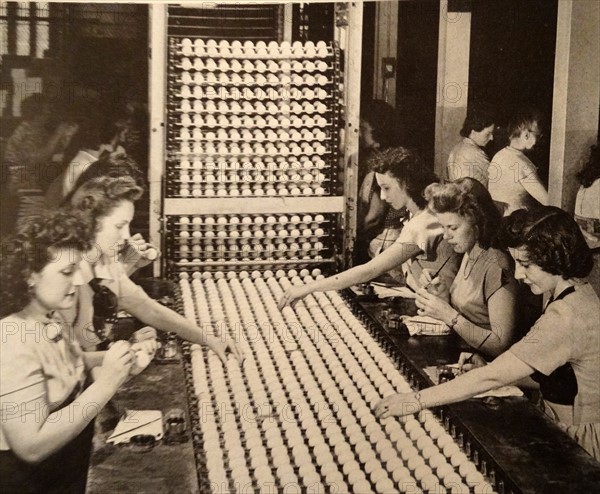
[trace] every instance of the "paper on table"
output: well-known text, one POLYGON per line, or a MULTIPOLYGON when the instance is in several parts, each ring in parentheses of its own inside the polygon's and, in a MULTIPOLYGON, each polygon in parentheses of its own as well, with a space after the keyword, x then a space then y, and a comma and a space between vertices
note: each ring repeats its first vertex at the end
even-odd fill
POLYGON ((415 299, 416 297, 415 292, 405 287, 387 287, 372 285, 374 289, 374 293, 380 298, 398 297, 415 299))
POLYGON ((403 322, 406 326, 411 336, 416 335, 421 335, 436 336, 449 334, 451 330, 444 322, 427 316, 414 316, 414 317, 403 318, 403 322))
POLYGON ((132 437, 139 434, 152 435, 159 441, 163 436, 163 418, 161 410, 127 410, 126 414, 120 420, 112 434, 107 440, 108 443, 120 444, 129 442, 132 437))

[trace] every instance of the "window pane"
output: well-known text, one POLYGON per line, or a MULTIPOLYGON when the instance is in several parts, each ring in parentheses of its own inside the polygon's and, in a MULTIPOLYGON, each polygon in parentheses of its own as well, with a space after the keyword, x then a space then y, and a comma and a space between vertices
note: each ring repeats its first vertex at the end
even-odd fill
POLYGON ((20 17, 28 17, 30 13, 30 6, 28 2, 18 2, 17 16, 20 17))
POLYGON ((0 89, 0 116, 4 116, 7 103, 8 99, 9 91, 6 89, 0 89))
POLYGON ((0 55, 8 54, 8 23, 3 19, 0 23, 0 55))
POLYGON ((49 22, 42 21, 37 23, 37 30, 36 43, 37 43, 35 56, 38 58, 44 58, 44 53, 49 47, 49 22))
POLYGON ((43 2, 44 3, 37 2, 36 5, 36 17, 41 18, 48 18, 49 16, 49 3, 43 2))
POLYGON ((0 2, 0 16, 5 17, 7 16, 7 11, 6 2, 0 2))
POLYGON ((17 26, 16 30, 17 38, 17 55, 22 56, 30 56, 30 30, 29 21, 17 21, 17 26))

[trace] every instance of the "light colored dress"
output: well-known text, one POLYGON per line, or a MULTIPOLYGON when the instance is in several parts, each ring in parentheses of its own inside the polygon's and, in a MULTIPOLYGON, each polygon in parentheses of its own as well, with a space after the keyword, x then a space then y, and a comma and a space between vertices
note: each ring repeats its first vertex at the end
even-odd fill
MULTIPOLYGON (((18 420, 30 413, 40 413, 39 407, 41 403, 48 404, 50 413, 60 408, 68 400, 82 391, 86 375, 81 349, 77 342, 73 342, 62 335, 61 321, 57 320, 45 325, 40 322, 27 321, 17 315, 13 314, 1 320, 0 369, 0 411, 3 423, 18 420)), ((0 427, 0 450, 6 451, 11 449, 0 427)))
POLYGON ((551 303, 526 336, 509 349, 511 353, 531 367, 547 376, 560 366, 570 362, 575 374, 578 390, 573 406, 557 406, 546 402, 546 413, 559 423, 561 427, 597 460, 600 461, 600 300, 589 283, 575 285, 575 290, 561 299, 551 303))
POLYGON ((529 182, 543 186, 537 172, 537 167, 522 152, 508 146, 496 153, 489 167, 489 180, 488 189, 493 200, 503 205, 505 217, 517 209, 528 209, 538 204, 536 200, 529 194, 524 185, 529 182))
POLYGON ((470 177, 475 179, 482 183, 487 189, 488 185, 488 170, 490 163, 488 156, 472 139, 465 137, 454 147, 450 153, 446 170, 446 178, 451 181, 454 181, 461 178, 470 177))
POLYGON ((518 285, 513 275, 512 265, 509 255, 497 249, 490 248, 481 252, 475 263, 471 265, 470 270, 466 271, 468 254, 464 255, 458 272, 450 288, 450 304, 473 324, 487 330, 491 330, 491 326, 488 307, 488 302, 491 296, 502 287, 506 287, 516 299, 518 295, 518 285))

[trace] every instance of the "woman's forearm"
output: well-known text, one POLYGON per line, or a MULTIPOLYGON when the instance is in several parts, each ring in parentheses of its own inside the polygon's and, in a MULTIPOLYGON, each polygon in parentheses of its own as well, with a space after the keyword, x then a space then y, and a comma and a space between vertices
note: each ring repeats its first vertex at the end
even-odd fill
POLYGON ((389 395, 376 405, 376 414, 381 417, 400 416, 414 414, 423 409, 445 405, 469 399, 482 393, 519 380, 532 374, 534 369, 508 351, 498 357, 491 363, 460 375, 453 379, 442 384, 421 390, 417 392, 411 392, 389 395))
POLYGON ((320 280, 309 283, 305 286, 307 294, 315 292, 334 290, 341 290, 357 284, 364 283, 372 279, 378 275, 373 275, 368 268, 368 263, 366 264, 358 265, 345 271, 320 280))
MULTIPOLYGON (((59 450, 80 434, 97 415, 115 393, 117 389, 102 382, 94 382, 71 404, 44 417, 40 420, 39 414, 35 413, 24 416, 15 430, 7 427, 5 431, 15 454, 28 463, 38 463, 59 450)), ((48 405, 40 404, 40 413, 45 413, 48 405)))
POLYGON ((460 375, 448 382, 421 390, 419 400, 423 408, 428 408, 462 401, 473 397, 479 394, 520 380, 532 374, 533 370, 530 366, 516 357, 509 351, 503 353, 487 366, 480 367, 460 375))
POLYGON ((541 204, 544 205, 548 205, 548 191, 536 175, 520 182, 521 184, 531 196, 541 204))
POLYGON ((423 389, 420 393, 420 401, 423 408, 429 408, 459 402, 473 397, 479 394, 504 385, 508 383, 502 381, 501 376, 489 372, 489 366, 478 368, 460 375, 454 379, 445 383, 429 388, 423 389))
POLYGON ((105 351, 91 351, 89 352, 83 352, 83 356, 84 362, 86 369, 90 370, 94 368, 102 365, 103 360, 106 353, 105 351))
POLYGON ((134 308, 127 308, 126 310, 147 325, 163 331, 171 331, 176 333, 182 338, 188 341, 202 345, 205 345, 209 337, 203 329, 184 317, 153 300, 151 304, 145 304, 141 310, 134 308))
POLYGON ((415 244, 401 244, 395 243, 387 249, 365 264, 359 265, 330 277, 310 283, 306 287, 306 294, 318 291, 340 290, 355 285, 367 282, 401 265, 408 260, 423 251, 415 244))
POLYGON ((452 329, 467 343, 471 346, 487 356, 496 357, 505 350, 502 337, 493 327, 491 330, 479 326, 473 323, 457 311, 454 313, 459 315, 457 320, 456 316, 451 320, 443 321, 450 325, 455 319, 456 321, 452 329))

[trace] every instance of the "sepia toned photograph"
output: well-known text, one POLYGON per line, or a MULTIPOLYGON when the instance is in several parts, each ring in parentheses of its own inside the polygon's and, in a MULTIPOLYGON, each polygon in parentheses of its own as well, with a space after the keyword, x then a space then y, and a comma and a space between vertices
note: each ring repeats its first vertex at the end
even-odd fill
POLYGON ((137 1, 0 2, 0 493, 5 494, 574 494, 600 492, 600 0, 473 0, 303 1, 291 0, 137 1))

